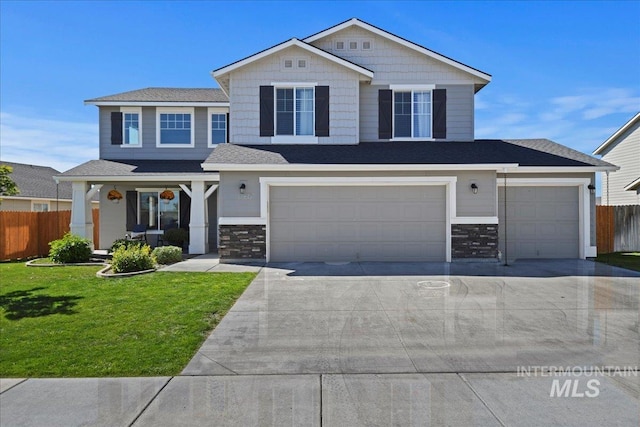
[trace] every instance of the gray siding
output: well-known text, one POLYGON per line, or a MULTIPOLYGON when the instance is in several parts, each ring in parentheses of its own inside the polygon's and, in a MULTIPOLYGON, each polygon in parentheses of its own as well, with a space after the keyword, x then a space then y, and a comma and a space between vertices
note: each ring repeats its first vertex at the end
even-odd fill
POLYGON ((224 217, 260 217, 260 195, 259 176, 339 176, 343 177, 372 176, 458 176, 456 190, 457 198, 456 202, 458 216, 497 216, 497 197, 495 172, 489 171, 466 172, 456 171, 421 172, 392 172, 394 173, 370 172, 300 173, 288 172, 221 172, 219 191, 219 216, 224 217), (479 193, 474 195, 469 188, 471 182, 476 182, 479 187, 479 193), (241 195, 238 189, 241 182, 246 182, 246 189, 245 194, 241 195))
POLYGON ((259 85, 270 85, 274 82, 309 82, 330 86, 330 136, 319 138, 319 144, 355 144, 359 142, 358 131, 358 118, 359 78, 358 73, 296 47, 292 47, 281 52, 262 59, 231 73, 230 90, 231 119, 230 142, 238 144, 271 144, 270 137, 259 137, 259 85), (310 67, 306 70, 283 71, 282 62, 284 58, 306 58, 310 67))
MULTIPOLYGON (((446 140, 463 141, 472 141, 474 138, 474 90, 473 85, 437 85, 437 88, 447 89, 447 136, 446 140)), ((360 133, 362 141, 382 141, 378 139, 378 90, 388 88, 388 85, 373 85, 361 84, 360 91, 360 133)))
MULTIPOLYGON (((6 198, 2 198, 2 202, 0 205, 0 211, 31 211, 32 203, 32 199, 9 199, 6 198)), ((71 210, 71 201, 59 201, 57 205, 55 200, 48 201, 50 211, 56 211, 71 210)), ((48 202, 45 200, 36 200, 35 203, 43 203, 48 202)), ((92 207, 96 208, 99 206, 95 205, 92 207)))
POLYGON ((156 107, 142 107, 142 147, 129 147, 111 144, 111 112, 119 111, 119 107, 99 107, 99 120, 100 158, 112 160, 125 159, 147 159, 170 160, 180 159, 189 160, 204 160, 213 149, 208 147, 208 136, 207 107, 195 107, 193 120, 195 147, 167 148, 156 147, 156 107))
POLYGON ((631 205, 640 204, 640 194, 632 191, 625 191, 624 188, 640 176, 640 122, 634 125, 626 132, 620 136, 619 140, 608 149, 602 157, 602 159, 620 167, 620 170, 610 173, 608 179, 606 173, 602 173, 602 187, 601 192, 603 205, 631 205))

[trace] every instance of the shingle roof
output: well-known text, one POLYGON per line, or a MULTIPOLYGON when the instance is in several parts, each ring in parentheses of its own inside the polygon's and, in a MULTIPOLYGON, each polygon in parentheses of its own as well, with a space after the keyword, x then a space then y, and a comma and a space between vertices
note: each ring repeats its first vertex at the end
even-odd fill
POLYGON ((53 178, 54 174, 59 176, 60 172, 53 168, 45 166, 40 166, 8 162, 0 162, 0 164, 9 166, 13 168, 13 172, 9 176, 16 184, 21 192, 14 197, 33 198, 56 199, 57 194, 59 199, 72 199, 72 194, 71 183, 60 183, 58 189, 58 194, 56 191, 56 184, 53 178))
POLYGON ((178 160, 174 161, 144 160, 91 160, 65 172, 57 175, 65 177, 78 176, 140 176, 160 176, 168 174, 192 174, 197 173, 204 174, 201 165, 202 161, 198 160, 178 160))
POLYGON ((204 162, 215 164, 394 164, 476 164, 517 163, 521 166, 613 166, 608 163, 545 139, 532 139, 530 140, 478 140, 471 142, 372 142, 355 145, 338 145, 329 147, 320 145, 260 145, 246 146, 230 144, 219 145, 204 162))
POLYGON ((150 87, 141 89, 85 100, 86 103, 107 102, 200 102, 206 103, 215 102, 228 102, 228 98, 221 89, 215 88, 164 88, 150 87))

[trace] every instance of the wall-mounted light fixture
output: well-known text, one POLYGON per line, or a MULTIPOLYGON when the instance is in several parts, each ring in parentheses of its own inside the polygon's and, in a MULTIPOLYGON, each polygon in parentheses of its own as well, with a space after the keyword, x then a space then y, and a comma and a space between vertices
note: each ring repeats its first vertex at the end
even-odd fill
POLYGON ((239 188, 240 194, 245 194, 246 186, 246 185, 243 181, 243 184, 242 182, 239 188))
POLYGON ((596 187, 594 186, 596 185, 591 184, 589 184, 587 188, 588 188, 591 194, 595 194, 596 187))
POLYGON ((477 194, 479 189, 479 188, 476 183, 472 183, 470 186, 471 190, 473 193, 473 194, 477 194))

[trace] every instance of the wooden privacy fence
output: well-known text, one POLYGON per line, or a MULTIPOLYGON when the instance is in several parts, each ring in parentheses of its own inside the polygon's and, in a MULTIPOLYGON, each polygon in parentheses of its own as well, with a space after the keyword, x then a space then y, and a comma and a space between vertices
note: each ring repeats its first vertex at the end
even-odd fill
MULTIPOLYGON (((42 256, 47 256, 49 252, 49 242, 58 239, 70 230, 71 211, 34 212, 2 211, 0 215, 0 260, 18 259, 42 256)), ((94 227, 93 238, 95 247, 99 247, 99 209, 92 209, 94 227)))
POLYGON ((628 206, 596 206, 596 229, 597 249, 599 254, 605 253, 629 251, 640 251, 640 205, 630 205, 628 206))

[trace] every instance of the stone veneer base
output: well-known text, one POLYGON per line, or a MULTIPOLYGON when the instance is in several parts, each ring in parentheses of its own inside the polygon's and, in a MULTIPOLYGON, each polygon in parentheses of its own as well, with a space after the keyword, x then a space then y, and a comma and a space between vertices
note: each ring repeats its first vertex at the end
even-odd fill
POLYGON ((488 260, 497 259, 498 255, 498 224, 455 224, 451 226, 452 257, 452 261, 479 259, 486 259, 488 260))
POLYGON ((264 260, 266 257, 266 225, 219 225, 220 243, 218 250, 219 256, 221 261, 241 260, 264 260))

